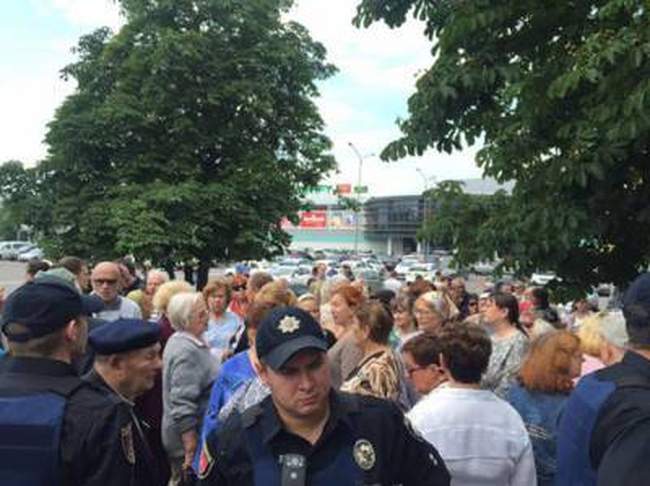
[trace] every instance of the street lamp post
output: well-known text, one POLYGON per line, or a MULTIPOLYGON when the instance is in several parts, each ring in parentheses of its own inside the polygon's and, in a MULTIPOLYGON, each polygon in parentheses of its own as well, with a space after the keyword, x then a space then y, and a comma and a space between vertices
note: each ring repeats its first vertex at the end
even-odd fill
MULTIPOLYGON (((429 206, 428 201, 429 179, 420 168, 416 168, 417 173, 421 176, 424 182, 423 205, 423 228, 425 227, 429 211, 428 210, 429 206)), ((424 245, 424 251, 425 261, 427 260, 429 251, 429 243, 428 238, 425 238, 423 243, 424 245)))
POLYGON ((360 206, 361 189, 362 179, 362 170, 363 160, 374 155, 374 153, 369 154, 362 156, 360 152, 352 142, 348 142, 348 144, 358 158, 358 174, 356 194, 356 211, 355 222, 354 245, 354 251, 355 255, 358 255, 359 220, 361 207, 360 206))

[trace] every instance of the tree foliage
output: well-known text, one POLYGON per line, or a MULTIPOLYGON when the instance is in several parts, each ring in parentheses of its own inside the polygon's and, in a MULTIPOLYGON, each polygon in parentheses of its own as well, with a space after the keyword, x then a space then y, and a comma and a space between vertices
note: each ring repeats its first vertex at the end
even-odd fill
POLYGON ((23 224, 29 227, 40 226, 47 226, 49 222, 49 201, 47 188, 42 186, 42 178, 37 168, 25 168, 21 161, 10 160, 0 164, 0 193, 1 197, 0 232, 0 239, 15 239, 23 224))
POLYGON ((40 228, 54 253, 74 253, 99 259, 127 253, 159 263, 196 259, 206 264, 214 259, 256 257, 278 250, 289 243, 288 235, 281 230, 280 221, 300 208, 302 194, 334 166, 329 140, 322 134, 323 122, 312 99, 318 95, 317 82, 332 75, 336 69, 325 61, 325 47, 311 39, 304 26, 281 20, 291 2, 284 0, 120 0, 127 22, 115 36, 105 27, 81 38, 76 49, 78 60, 64 69, 63 76, 77 82, 77 90, 59 107, 46 135, 50 153, 39 167, 45 183, 56 195, 51 202, 52 225, 40 228))
POLYGON ((398 122, 403 136, 388 145, 381 156, 392 161, 408 155, 420 155, 430 148, 450 152, 481 141, 482 145, 476 160, 485 173, 501 182, 515 181, 511 199, 476 228, 476 238, 458 238, 460 253, 473 256, 510 255, 514 269, 529 272, 539 268, 555 269, 568 288, 585 289, 601 280, 624 284, 649 263, 650 250, 650 15, 647 0, 576 0, 568 2, 540 2, 536 0, 463 1, 395 0, 362 0, 354 22, 366 26, 381 19, 393 28, 402 25, 411 14, 425 22, 425 35, 432 39, 435 62, 417 81, 417 92, 408 100, 409 118, 398 122), (477 245, 475 255, 463 247, 477 245))

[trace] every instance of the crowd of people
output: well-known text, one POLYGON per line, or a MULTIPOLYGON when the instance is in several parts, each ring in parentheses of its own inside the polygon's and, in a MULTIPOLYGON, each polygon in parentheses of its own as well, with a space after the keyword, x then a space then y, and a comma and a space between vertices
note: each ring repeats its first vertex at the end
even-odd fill
POLYGON ((558 312, 544 287, 528 287, 522 282, 501 282, 469 294, 464 278, 439 275, 431 282, 420 278, 407 284, 389 273, 381 289, 371 290, 350 272, 332 275, 323 265, 315 265, 307 292, 297 296, 288 282, 263 272, 230 274, 211 279, 201 291, 156 269, 140 275, 130 260, 97 262, 92 268, 80 258, 66 257, 53 266, 30 261, 25 283, 0 302, 4 353, 0 367, 0 477, 9 484, 126 485, 335 484, 474 485, 640 485, 646 483, 646 427, 650 426, 650 290, 650 274, 640 276, 625 293, 622 310, 598 311, 596 301, 577 300, 571 313, 558 312))

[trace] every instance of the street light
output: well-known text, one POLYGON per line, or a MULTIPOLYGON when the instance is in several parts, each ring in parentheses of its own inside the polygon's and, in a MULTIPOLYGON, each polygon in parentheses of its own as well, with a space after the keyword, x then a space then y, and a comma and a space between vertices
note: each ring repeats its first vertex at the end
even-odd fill
POLYGON ((362 179, 362 168, 363 160, 367 158, 371 157, 375 155, 374 153, 367 154, 363 156, 352 142, 348 142, 349 147, 351 148, 357 157, 359 166, 358 168, 357 193, 357 213, 355 219, 355 228, 354 247, 354 251, 355 255, 358 255, 358 245, 359 223, 360 203, 360 199, 362 179))
MULTIPOLYGON (((429 180, 434 178, 434 185, 435 183, 435 176, 427 177, 426 175, 420 168, 416 167, 416 171, 422 178, 424 182, 424 190, 423 197, 424 195, 423 214, 423 228, 426 223, 429 211, 428 212, 429 204, 429 199, 427 195, 429 188, 429 180)), ((424 239, 424 248, 425 262, 428 257, 429 249, 429 243, 428 239, 424 239)))

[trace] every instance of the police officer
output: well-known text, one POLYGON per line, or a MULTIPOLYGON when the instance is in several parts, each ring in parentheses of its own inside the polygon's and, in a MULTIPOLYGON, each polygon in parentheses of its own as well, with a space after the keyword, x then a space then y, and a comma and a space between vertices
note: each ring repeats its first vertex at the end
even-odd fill
POLYGON ((327 355, 327 343, 317 322, 305 311, 291 307, 273 309, 262 321, 256 337, 256 347, 261 363, 260 377, 270 388, 271 396, 240 414, 235 412, 220 429, 207 437, 199 463, 199 476, 203 485, 314 486, 373 484, 400 484, 408 486, 449 485, 450 478, 443 461, 433 447, 414 433, 402 413, 390 402, 368 397, 345 394, 332 390, 327 355))
POLYGON ((148 425, 139 419, 134 410, 134 402, 136 398, 152 388, 157 374, 162 369, 160 338, 160 328, 158 324, 136 319, 120 319, 116 321, 103 324, 91 331, 89 335, 89 343, 95 354, 94 368, 83 379, 107 393, 121 400, 127 405, 128 413, 120 432, 122 441, 127 453, 127 460, 133 465, 135 482, 139 486, 160 484, 156 463, 144 432, 148 425))
POLYGON ((14 291, 7 300, 2 321, 2 331, 8 340, 10 357, 6 358, 0 378, 0 483, 15 486, 130 485, 131 469, 120 435, 125 405, 120 401, 114 400, 79 378, 71 365, 73 358, 83 353, 87 342, 87 316, 102 309, 102 303, 95 298, 82 296, 73 285, 55 276, 26 284, 14 291))
POLYGON ((650 380, 650 274, 645 274, 635 279, 623 298, 623 309, 629 342, 622 361, 582 378, 566 404, 558 430, 558 436, 556 485, 607 486, 636 486, 647 485, 650 474, 650 380))

